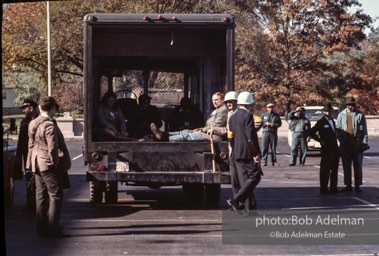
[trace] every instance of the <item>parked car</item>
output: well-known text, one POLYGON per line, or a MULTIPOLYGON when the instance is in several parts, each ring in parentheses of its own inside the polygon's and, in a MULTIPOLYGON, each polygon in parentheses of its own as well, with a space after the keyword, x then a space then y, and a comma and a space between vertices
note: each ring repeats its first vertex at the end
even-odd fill
MULTIPOLYGON (((304 106, 306 113, 305 111, 305 116, 309 119, 311 123, 311 127, 313 127, 318 120, 322 117, 323 117, 323 106, 304 106)), ((308 141, 308 150, 319 150, 322 148, 321 147, 320 143, 310 138, 308 141)), ((338 107, 333 107, 332 118, 336 121, 338 115, 340 111, 338 107)), ((289 129, 288 132, 288 145, 291 146, 292 144, 292 133, 289 129)))
MULTIPOLYGON (((14 191, 14 184, 12 176, 13 167, 15 159, 17 146, 10 146, 8 143, 8 139, 3 139, 3 175, 4 203, 5 207, 11 207, 13 203, 14 191)), ((4 131, 3 136, 4 138, 4 135, 9 131, 4 131)))

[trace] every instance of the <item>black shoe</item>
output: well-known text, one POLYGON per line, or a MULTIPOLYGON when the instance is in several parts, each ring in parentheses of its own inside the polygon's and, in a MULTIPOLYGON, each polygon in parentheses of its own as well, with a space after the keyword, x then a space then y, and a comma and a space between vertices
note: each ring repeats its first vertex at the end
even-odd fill
POLYGON ((326 189, 320 189, 320 194, 327 194, 330 192, 326 189))
POLYGON ((355 192, 362 192, 362 189, 358 186, 355 187, 355 192))
POLYGON ((276 162, 274 162, 273 161, 272 166, 278 166, 280 165, 276 162))
POLYGON ((252 204, 249 206, 249 210, 257 210, 257 204, 255 203, 256 204, 252 204))
POLYGON ((340 191, 338 188, 334 187, 332 188, 330 188, 330 193, 339 193, 340 191))
POLYGON ((267 163, 264 163, 263 166, 267 166, 267 163))
POLYGON ((236 200, 232 199, 228 199, 227 202, 227 203, 234 211, 238 211, 239 207, 238 202, 236 200))
POLYGON ((289 164, 289 166, 295 166, 295 164, 289 164))
POLYGON ((352 192, 352 186, 351 185, 347 185, 342 191, 347 192, 352 192))

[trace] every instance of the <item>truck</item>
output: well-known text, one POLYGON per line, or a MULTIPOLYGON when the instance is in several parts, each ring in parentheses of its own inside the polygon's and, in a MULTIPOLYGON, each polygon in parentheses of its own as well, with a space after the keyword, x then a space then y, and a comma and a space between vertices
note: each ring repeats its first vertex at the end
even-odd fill
POLYGON ((230 184, 230 176, 227 165, 228 149, 226 141, 214 142, 205 141, 181 142, 140 141, 136 140, 124 141, 104 141, 97 139, 94 133, 95 111, 103 94, 108 91, 116 92, 118 102, 129 127, 133 127, 133 112, 136 108, 138 96, 145 92, 152 98, 151 103, 158 107, 164 124, 160 129, 167 132, 171 130, 167 123, 169 114, 179 103, 181 98, 186 97, 199 108, 205 120, 212 111, 212 95, 216 92, 227 92, 234 89, 234 45, 235 21, 233 16, 228 14, 153 14, 91 13, 84 16, 84 134, 83 157, 87 168, 86 175, 90 190, 90 203, 95 204, 107 203, 112 204, 118 202, 118 184, 145 186, 153 190, 164 186, 182 186, 184 191, 195 203, 218 204, 222 184, 230 184))

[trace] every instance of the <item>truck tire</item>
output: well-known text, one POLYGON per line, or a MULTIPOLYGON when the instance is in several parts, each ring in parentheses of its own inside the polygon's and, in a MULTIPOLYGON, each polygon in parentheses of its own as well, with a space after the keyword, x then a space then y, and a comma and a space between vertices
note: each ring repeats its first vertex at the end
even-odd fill
POLYGON ((103 195, 103 191, 102 187, 103 187, 100 181, 90 181, 90 203, 94 205, 96 204, 100 204, 102 203, 103 195))
POLYGON ((212 206, 217 206, 219 202, 221 191, 221 184, 205 184, 205 196, 206 204, 212 206))
POLYGON ((118 183, 116 182, 108 182, 107 180, 105 190, 105 202, 108 204, 113 204, 117 203, 118 199, 118 183))
POLYGON ((198 183, 184 183, 182 185, 184 193, 189 197, 191 203, 198 204, 202 204, 204 199, 204 184, 198 183))

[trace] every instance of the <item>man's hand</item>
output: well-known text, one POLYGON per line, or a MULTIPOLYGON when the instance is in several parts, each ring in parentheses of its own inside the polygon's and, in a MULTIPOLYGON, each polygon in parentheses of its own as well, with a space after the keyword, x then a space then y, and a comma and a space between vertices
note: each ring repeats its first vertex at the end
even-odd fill
POLYGON ((207 133, 208 136, 212 136, 214 132, 212 128, 208 130, 207 133))
POLYGON ((255 156, 254 155, 253 160, 255 165, 260 165, 261 160, 259 155, 255 156))

